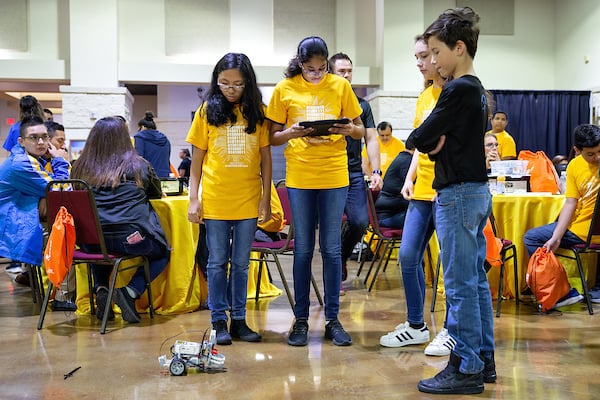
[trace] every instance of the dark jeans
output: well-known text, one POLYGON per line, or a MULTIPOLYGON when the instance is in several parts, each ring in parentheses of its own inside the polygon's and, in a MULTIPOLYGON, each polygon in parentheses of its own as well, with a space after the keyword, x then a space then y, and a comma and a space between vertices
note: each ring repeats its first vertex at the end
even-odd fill
MULTIPOLYGON (((126 243, 126 238, 128 234, 111 235, 105 234, 105 241, 108 251, 112 253, 131 255, 142 255, 147 257, 149 261, 150 279, 152 282, 164 269, 169 261, 170 251, 162 244, 149 235, 145 235, 144 240, 133 245, 126 243)), ((96 287, 101 286, 108 287, 111 270, 105 266, 92 264, 92 270, 94 277, 96 287)), ((145 279, 143 267, 139 267, 127 286, 133 289, 139 296, 145 291, 145 279)), ((91 247, 83 250, 90 251, 99 251, 99 248, 95 248, 91 247)))
POLYGON ((362 172, 349 173, 350 186, 349 186, 345 204, 344 212, 347 218, 347 228, 342 232, 341 252, 343 264, 351 256, 353 248, 361 239, 369 224, 365 182, 362 172))

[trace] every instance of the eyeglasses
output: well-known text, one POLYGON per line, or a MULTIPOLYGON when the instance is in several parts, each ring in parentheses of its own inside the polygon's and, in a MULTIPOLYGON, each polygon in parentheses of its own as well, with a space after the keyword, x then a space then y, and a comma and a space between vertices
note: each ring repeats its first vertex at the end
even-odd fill
POLYGON ((222 91, 227 90, 241 91, 242 90, 245 88, 245 85, 229 85, 221 83, 217 83, 218 87, 219 86, 222 91))
POLYGON ((489 143, 485 144, 485 147, 491 148, 492 147, 499 147, 499 144, 497 143, 489 143))
POLYGON ((323 68, 318 70, 309 70, 305 69, 303 65, 301 63, 301 68, 304 74, 308 75, 306 76, 311 76, 316 78, 321 76, 328 72, 326 67, 323 68))
POLYGON ((35 143, 39 142, 40 138, 43 142, 48 142, 50 138, 49 135, 45 134, 46 135, 35 135, 25 136, 24 138, 29 140, 35 143))

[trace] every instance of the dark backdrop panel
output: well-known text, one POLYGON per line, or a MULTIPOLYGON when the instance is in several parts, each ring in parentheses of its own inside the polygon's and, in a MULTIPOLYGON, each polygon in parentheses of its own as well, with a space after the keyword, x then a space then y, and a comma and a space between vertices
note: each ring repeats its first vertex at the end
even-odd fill
POLYGON ((590 91, 531 91, 491 90, 495 103, 492 107, 493 111, 505 111, 508 116, 508 124, 506 129, 516 141, 517 153, 521 150, 544 151, 550 159, 558 154, 570 155, 573 144, 573 130, 577 125, 590 122, 590 91))

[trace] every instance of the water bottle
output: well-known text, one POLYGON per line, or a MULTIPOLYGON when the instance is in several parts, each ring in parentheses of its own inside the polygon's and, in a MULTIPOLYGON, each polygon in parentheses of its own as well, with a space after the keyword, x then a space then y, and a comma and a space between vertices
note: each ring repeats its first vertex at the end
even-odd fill
POLYGON ((499 175, 496 180, 496 193, 499 194, 504 194, 505 192, 505 185, 506 177, 502 175, 499 175))
POLYGON ((561 173, 559 181, 559 188, 560 194, 565 194, 566 190, 566 171, 561 171, 561 173))

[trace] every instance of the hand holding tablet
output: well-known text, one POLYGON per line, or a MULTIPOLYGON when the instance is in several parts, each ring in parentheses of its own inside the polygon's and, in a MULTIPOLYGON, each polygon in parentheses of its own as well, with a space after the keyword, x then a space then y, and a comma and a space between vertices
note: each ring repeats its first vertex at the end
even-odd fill
POLYGON ((298 124, 304 128, 313 128, 314 130, 309 134, 304 136, 325 136, 333 134, 335 133, 329 132, 329 128, 334 127, 334 124, 347 124, 352 121, 348 118, 343 118, 341 119, 335 119, 312 121, 303 121, 298 124))

